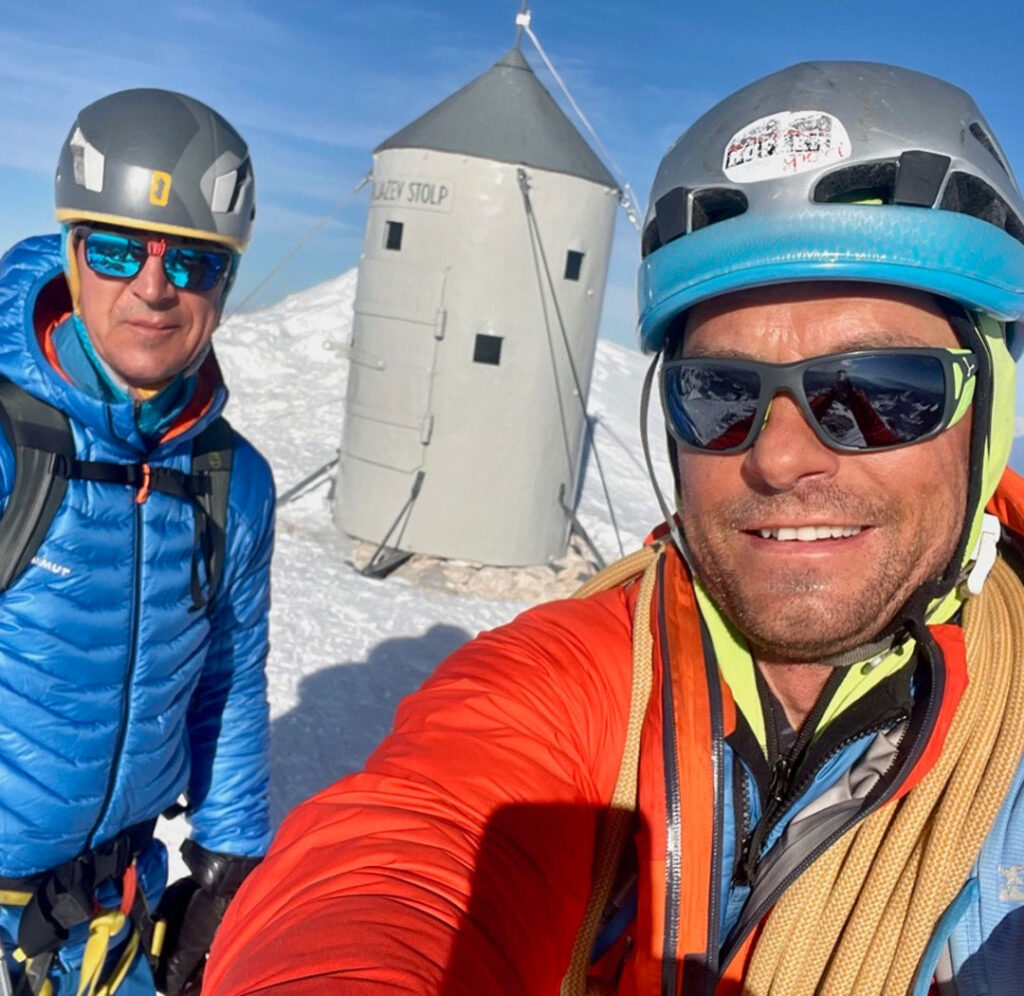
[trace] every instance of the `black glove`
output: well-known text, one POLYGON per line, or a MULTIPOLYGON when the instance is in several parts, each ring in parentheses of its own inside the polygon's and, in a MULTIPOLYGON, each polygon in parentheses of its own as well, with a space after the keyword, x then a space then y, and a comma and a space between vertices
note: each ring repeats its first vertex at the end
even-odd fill
POLYGON ((191 996, 200 992, 207 953, 229 903, 245 878, 259 862, 260 858, 246 858, 209 851, 188 839, 182 846, 181 853, 192 875, 174 882, 166 890, 154 917, 166 922, 166 932, 155 975, 156 987, 167 996, 191 996))

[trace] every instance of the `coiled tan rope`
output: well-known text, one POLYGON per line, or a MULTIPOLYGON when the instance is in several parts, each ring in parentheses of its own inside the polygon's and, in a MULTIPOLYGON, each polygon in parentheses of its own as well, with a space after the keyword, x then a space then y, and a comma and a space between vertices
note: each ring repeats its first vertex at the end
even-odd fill
POLYGON ((596 990, 588 990, 587 975, 590 954, 632 824, 636 805, 641 732, 652 685, 653 635, 650 624, 650 613, 662 544, 655 544, 644 548, 610 565, 579 589, 573 596, 579 598, 612 588, 643 572, 633 620, 633 665, 629 715, 622 759, 609 809, 602 825, 595 853, 593 882, 585 913, 577 934, 570 963, 560 989, 561 996, 580 996, 596 990))
POLYGON ((965 604, 964 621, 969 682, 934 768, 906 797, 875 812, 831 847, 789 888, 771 914, 754 953, 744 988, 744 996, 906 996, 939 918, 964 885, 1020 762, 1024 731, 1024 588, 1010 567, 1000 559, 980 595, 965 604))

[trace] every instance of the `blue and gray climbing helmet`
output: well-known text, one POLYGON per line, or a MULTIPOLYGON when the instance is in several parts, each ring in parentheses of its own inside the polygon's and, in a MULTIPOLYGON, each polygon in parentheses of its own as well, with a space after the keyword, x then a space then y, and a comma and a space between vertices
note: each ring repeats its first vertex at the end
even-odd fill
POLYGON ((1016 324, 1024 315, 1024 200, 998 142, 972 98, 957 86, 917 72, 874 62, 804 62, 756 81, 722 101, 693 124, 664 156, 654 182, 642 237, 642 260, 638 280, 640 346, 651 354, 664 349, 667 330, 698 302, 748 288, 787 282, 850 280, 902 286, 930 293, 963 309, 962 339, 979 357, 980 370, 975 398, 968 516, 951 573, 968 560, 981 532, 983 507, 995 490, 1009 456, 1014 420, 1014 362, 1024 343, 1016 324))
POLYGON ((901 68, 866 62, 820 62, 798 64, 751 84, 721 102, 690 127, 664 156, 654 182, 642 240, 643 260, 639 276, 640 340, 644 351, 658 351, 671 318, 699 301, 737 290, 774 283, 818 279, 872 281, 915 288, 957 301, 969 308, 1012 323, 1024 313, 1024 200, 995 137, 970 95, 939 79, 901 68))

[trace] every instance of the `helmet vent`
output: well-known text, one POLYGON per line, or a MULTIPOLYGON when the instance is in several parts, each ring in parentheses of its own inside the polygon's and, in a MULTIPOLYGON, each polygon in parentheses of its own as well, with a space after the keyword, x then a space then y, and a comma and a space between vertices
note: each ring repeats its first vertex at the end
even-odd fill
POLYGON ((92 192, 101 192, 103 188, 105 161, 104 155, 87 140, 80 127, 76 127, 67 144, 72 156, 74 182, 92 192))
POLYGON ((910 150, 902 153, 899 159, 893 201, 898 204, 930 208, 934 206, 937 200, 951 162, 951 157, 924 151, 910 150))
POLYGON ((684 235, 743 214, 747 211, 748 202, 744 192, 734 188, 703 188, 692 192, 683 187, 677 187, 669 191, 655 202, 654 217, 644 230, 641 241, 641 253, 643 259, 652 252, 684 235), (687 216, 687 203, 689 199, 689 220, 687 216))
POLYGON ((897 177, 897 161, 876 161, 842 168, 824 175, 814 187, 812 198, 815 203, 876 203, 893 204, 897 177))
POLYGON ((989 135, 980 122, 975 121, 970 124, 969 129, 971 133, 979 142, 993 157, 1005 174, 1010 175, 1009 168, 997 150, 994 143, 989 135))
POLYGON ((1000 194, 979 177, 955 170, 950 176, 940 205, 941 209, 966 214, 987 222, 1002 229, 1019 242, 1024 243, 1024 225, 1000 194))
POLYGON ((657 217, 654 217, 645 228, 641 237, 641 259, 643 259, 662 245, 659 235, 657 217))
POLYGON ((688 190, 683 187, 676 187, 669 191, 657 200, 655 207, 655 214, 658 224, 658 236, 660 245, 666 244, 684 235, 687 229, 687 206, 688 190))
POLYGON ((227 209, 228 213, 232 213, 237 211, 239 207, 239 201, 243 192, 251 181, 250 174, 250 162, 247 157, 238 167, 231 200, 227 209))
POLYGON ((747 198, 740 190, 729 188, 705 188, 694 192, 692 196, 691 222, 690 227, 691 232, 743 214, 748 208, 747 198))
MULTIPOLYGON (((813 192, 813 200, 818 203, 905 204, 930 207, 937 196, 950 161, 948 157, 924 152, 910 151, 902 154, 899 161, 880 161, 849 166, 827 174, 820 179, 813 192)), ((1024 224, 998 192, 978 176, 959 171, 949 173, 938 208, 969 215, 997 226, 1024 244, 1024 224)))

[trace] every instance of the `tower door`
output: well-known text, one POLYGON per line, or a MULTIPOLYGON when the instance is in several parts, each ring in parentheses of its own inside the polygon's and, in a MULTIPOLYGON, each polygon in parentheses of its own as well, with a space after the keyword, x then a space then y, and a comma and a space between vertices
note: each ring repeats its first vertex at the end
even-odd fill
POLYGON ((416 470, 421 469, 432 429, 431 396, 436 347, 443 330, 444 272, 402 262, 365 257, 361 262, 355 303, 345 421, 341 450, 343 487, 341 517, 344 529, 355 535, 371 539, 386 530, 408 496, 416 470))

